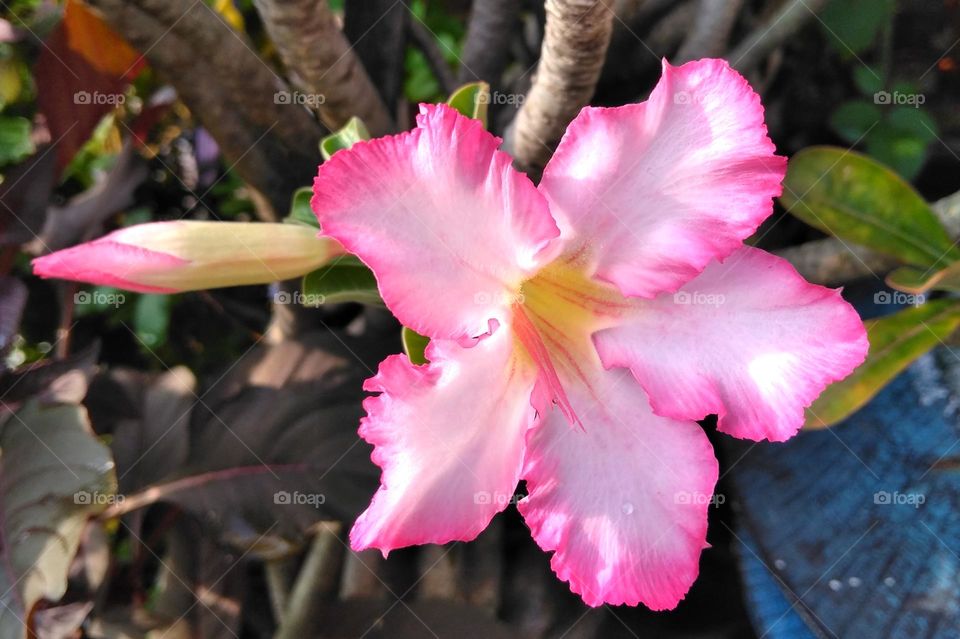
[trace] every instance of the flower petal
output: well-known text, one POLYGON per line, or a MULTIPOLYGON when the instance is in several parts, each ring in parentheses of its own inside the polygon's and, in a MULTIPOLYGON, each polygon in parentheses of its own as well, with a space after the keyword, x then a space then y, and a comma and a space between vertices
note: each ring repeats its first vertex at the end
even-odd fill
POLYGON ((537 369, 515 347, 511 331, 501 328, 468 349, 451 342, 431 341, 426 354, 431 364, 416 367, 403 355, 390 356, 381 365, 379 373, 365 383, 365 389, 382 393, 363 402, 368 414, 361 423, 360 435, 375 447, 372 458, 383 470, 381 486, 368 509, 359 517, 350 535, 354 550, 376 547, 384 552, 410 545, 472 539, 509 503, 518 482, 524 448, 525 433, 535 420, 531 399, 537 369))
POLYGON ((636 310, 621 325, 597 332, 593 338, 605 367, 629 367, 650 397, 655 413, 677 419, 699 419, 714 412, 719 415, 719 430, 744 439, 782 441, 792 437, 803 424, 805 410, 829 383, 846 377, 864 360, 868 347, 866 333, 856 311, 834 290, 807 283, 788 262, 758 249, 743 247, 722 263, 713 263, 676 293, 638 302, 636 310))
POLYGON ((774 154, 775 148, 767 136, 760 99, 743 77, 722 60, 707 59, 675 67, 664 61, 662 78, 646 102, 614 108, 585 108, 571 124, 547 167, 539 187, 550 202, 551 209, 572 249, 587 246, 596 276, 617 286, 625 295, 649 298, 662 291, 673 291, 701 271, 712 258, 722 258, 734 251, 773 210, 773 198, 779 195, 787 160, 774 154))
POLYGON ((401 322, 425 336, 444 339, 471 338, 487 332, 490 318, 508 324, 509 310, 523 280, 543 263, 541 251, 559 232, 545 202, 528 178, 512 168, 509 156, 498 150, 499 139, 487 133, 479 122, 463 116, 445 105, 422 105, 416 130, 357 144, 348 150, 339 152, 319 168, 312 205, 325 233, 335 238, 364 261, 376 275, 384 301, 401 322))
POLYGON ((699 555, 706 545, 707 510, 718 475, 718 464, 704 431, 694 422, 680 422, 653 415, 644 392, 626 370, 604 371, 597 361, 588 374, 588 383, 568 383, 567 391, 584 424, 584 429, 574 428, 555 410, 535 429, 530 431, 523 474, 529 493, 518 506, 541 549, 555 551, 550 566, 589 605, 643 603, 656 611, 676 607, 698 575, 699 555))

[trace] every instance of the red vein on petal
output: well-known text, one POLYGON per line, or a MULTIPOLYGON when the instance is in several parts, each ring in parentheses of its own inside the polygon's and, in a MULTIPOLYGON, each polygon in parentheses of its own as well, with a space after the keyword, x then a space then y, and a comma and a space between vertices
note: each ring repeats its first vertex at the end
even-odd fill
POLYGON ((554 401, 569 422, 583 429, 582 423, 576 414, 561 384, 555 368, 548 351, 535 327, 520 304, 515 303, 512 308, 514 315, 512 324, 514 332, 540 370, 542 380, 547 386, 554 401))

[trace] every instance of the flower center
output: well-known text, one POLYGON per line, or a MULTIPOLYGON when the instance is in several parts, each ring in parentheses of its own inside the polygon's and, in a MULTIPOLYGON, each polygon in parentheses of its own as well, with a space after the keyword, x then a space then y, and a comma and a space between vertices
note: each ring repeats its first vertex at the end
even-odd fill
POLYGON ((571 423, 580 424, 566 396, 563 385, 574 383, 590 384, 585 371, 601 365, 591 339, 593 333, 613 324, 632 304, 613 286, 594 280, 586 275, 586 267, 574 259, 560 259, 547 266, 522 285, 514 309, 513 331, 541 373, 541 382, 545 384, 551 397, 571 423))

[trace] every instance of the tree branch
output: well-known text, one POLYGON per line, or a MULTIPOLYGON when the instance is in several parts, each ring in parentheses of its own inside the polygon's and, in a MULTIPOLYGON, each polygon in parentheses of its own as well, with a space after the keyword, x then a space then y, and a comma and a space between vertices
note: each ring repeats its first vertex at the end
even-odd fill
POLYGON ((266 30, 277 49, 294 84, 307 94, 309 105, 315 108, 324 124, 332 130, 340 129, 353 116, 360 117, 375 137, 393 131, 392 119, 366 72, 354 54, 348 41, 341 31, 325 0, 255 0, 255 5, 263 20, 266 30))
POLYGON ((90 4, 101 10, 108 22, 139 51, 143 52, 160 75, 175 87, 180 98, 216 140, 231 168, 267 201, 272 218, 288 208, 290 195, 296 188, 310 182, 320 158, 317 147, 322 130, 306 111, 275 103, 274 94, 289 88, 256 54, 242 36, 231 29, 204 2, 196 3, 186 0, 90 0, 90 4))
POLYGON ((532 87, 516 118, 511 142, 516 163, 522 168, 536 174, 543 168, 567 126, 580 110, 592 98, 609 43, 612 29, 613 11, 601 0, 546 0, 546 29, 536 76, 532 87))
POLYGON ((395 114, 401 96, 406 40, 406 25, 409 18, 409 12, 404 4, 395 0, 346 0, 344 7, 344 34, 350 42, 356 55, 360 60, 390 113, 395 114))
POLYGON ((521 3, 516 0, 474 0, 471 7, 467 32, 463 48, 461 63, 457 79, 459 84, 477 81, 486 81, 492 88, 500 85, 503 73, 510 61, 510 44, 520 27, 520 13, 521 3))

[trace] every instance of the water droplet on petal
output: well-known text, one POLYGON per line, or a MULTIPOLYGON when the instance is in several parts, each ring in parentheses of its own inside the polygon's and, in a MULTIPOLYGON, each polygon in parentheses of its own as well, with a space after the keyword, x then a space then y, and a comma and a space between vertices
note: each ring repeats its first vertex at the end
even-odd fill
POLYGON ((625 515, 630 515, 634 512, 634 508, 633 504, 629 502, 625 502, 621 507, 622 511, 625 515))

